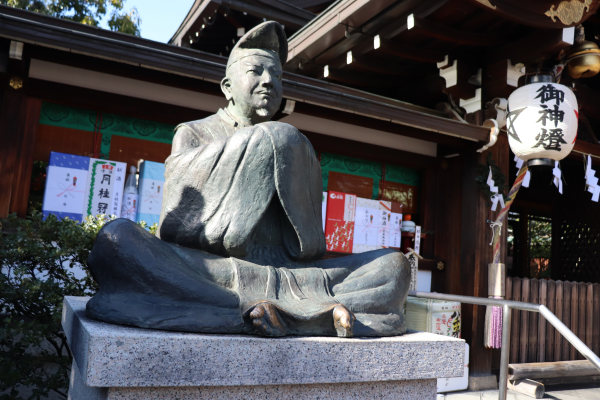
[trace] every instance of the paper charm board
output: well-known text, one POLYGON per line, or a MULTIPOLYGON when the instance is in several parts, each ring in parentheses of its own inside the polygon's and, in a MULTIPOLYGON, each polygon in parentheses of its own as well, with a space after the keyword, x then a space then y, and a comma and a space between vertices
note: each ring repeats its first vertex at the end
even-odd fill
POLYGON ((86 199, 84 211, 84 216, 102 214, 120 216, 121 205, 125 180, 126 163, 118 162, 107 160, 91 158, 90 160, 89 171, 86 189, 86 199))
POLYGON ((356 204, 356 196, 351 194, 329 191, 327 203, 327 216, 325 229, 326 247, 328 251, 351 253, 354 229, 354 224, 356 204))
POLYGON ((165 164, 149 161, 145 161, 140 165, 139 182, 139 197, 137 221, 144 221, 150 225, 159 222, 162 204, 165 180, 164 176, 165 168, 165 164))
POLYGON ((53 214, 60 218, 67 217, 74 220, 82 221, 84 208, 86 188, 90 158, 81 156, 55 152, 51 152, 50 159, 47 171, 46 184, 42 209, 43 215, 45 219, 49 214, 53 214))
POLYGON ((352 253, 359 253, 389 247, 391 219, 391 202, 385 201, 357 198, 357 203, 354 232, 353 249, 352 253))

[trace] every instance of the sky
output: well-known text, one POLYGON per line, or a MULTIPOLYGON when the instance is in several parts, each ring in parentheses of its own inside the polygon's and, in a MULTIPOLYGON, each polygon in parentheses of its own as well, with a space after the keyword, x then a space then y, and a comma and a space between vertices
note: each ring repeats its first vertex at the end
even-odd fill
MULTIPOLYGON (((141 37, 160 42, 167 43, 173 35, 187 14, 195 0, 126 0, 123 11, 128 11, 133 7, 137 8, 141 21, 141 37)), ((100 24, 102 28, 109 29, 108 24, 112 10, 110 10, 100 24)))

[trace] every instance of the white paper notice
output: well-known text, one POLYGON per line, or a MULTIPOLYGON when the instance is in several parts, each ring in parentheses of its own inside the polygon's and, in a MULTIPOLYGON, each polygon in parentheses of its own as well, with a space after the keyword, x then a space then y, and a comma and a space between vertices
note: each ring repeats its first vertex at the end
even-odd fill
POLYGON ((414 249, 417 254, 420 254, 420 250, 421 232, 421 226, 419 226, 417 225, 415 229, 415 240, 414 249))
POLYGON ((391 212, 387 210, 379 210, 379 224, 377 240, 377 245, 383 247, 389 247, 390 232, 391 220, 391 212))
POLYGON ((391 213, 391 219, 390 234, 389 247, 397 248, 401 248, 401 234, 402 214, 398 213, 391 213))
POLYGON ((144 214, 154 214, 159 215, 161 210, 162 202, 162 197, 163 193, 162 187, 164 187, 164 181, 160 180, 144 179, 144 186, 140 185, 142 193, 143 198, 139 205, 139 213, 144 214))
POLYGON ((53 211, 80 214, 83 212, 85 192, 85 187, 87 180, 88 172, 80 169, 76 169, 60 167, 50 166, 47 171, 47 176, 44 200, 44 209, 53 211))
POLYGON ((90 159, 90 163, 88 179, 86 191, 87 200, 85 204, 85 208, 84 215, 95 215, 102 214, 119 216, 120 212, 124 185, 124 181, 126 165, 125 163, 99 159, 90 159))
POLYGON ((380 210, 375 208, 369 208, 358 206, 356 210, 354 244, 358 244, 374 246, 378 244, 377 238, 378 230, 378 217, 380 210))

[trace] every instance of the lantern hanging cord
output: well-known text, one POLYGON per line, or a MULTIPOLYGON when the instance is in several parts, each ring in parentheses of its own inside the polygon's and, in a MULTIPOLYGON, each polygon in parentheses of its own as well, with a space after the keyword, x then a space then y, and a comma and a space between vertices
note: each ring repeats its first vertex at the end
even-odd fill
POLYGON ((581 154, 585 156, 589 155, 590 156, 594 158, 596 158, 600 159, 600 155, 596 155, 589 153, 587 153, 573 149, 572 152, 581 154))
MULTIPOLYGON (((525 176, 528 169, 527 164, 524 164, 521 168, 513 185, 508 195, 508 198, 504 206, 498 215, 497 220, 490 225, 492 227, 496 224, 500 224, 500 229, 504 220, 507 216, 510 208, 523 182, 525 176)), ((492 240, 493 250, 493 263, 500 263, 500 234, 493 236, 492 240)))

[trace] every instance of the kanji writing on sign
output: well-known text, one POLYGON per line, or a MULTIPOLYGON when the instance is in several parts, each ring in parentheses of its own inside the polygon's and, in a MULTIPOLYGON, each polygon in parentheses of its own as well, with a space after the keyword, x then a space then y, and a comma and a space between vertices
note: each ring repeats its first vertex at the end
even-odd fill
POLYGON ((110 198, 109 191, 108 189, 100 189, 99 193, 99 197, 110 198))
POLYGON ((562 129, 551 129, 547 130, 541 127, 542 132, 535 137, 537 143, 532 147, 536 148, 542 146, 546 150, 561 151, 561 144, 568 144, 564 139, 564 134, 562 129))
POLYGON ((105 179, 109 185, 110 183, 111 175, 107 174, 103 174, 103 177, 101 182, 100 182, 101 184, 105 182, 105 179))
POLYGON ((460 338, 460 312, 456 312, 451 315, 452 320, 452 333, 451 335, 456 338, 460 338))
POLYGON ((540 102, 543 104, 549 101, 555 100, 557 107, 562 102, 564 102, 564 92, 558 89, 553 85, 549 84, 543 86, 536 92, 540 93, 534 98, 540 98, 540 102))
POLYGON ((543 109, 538 112, 543 115, 535 122, 540 122, 541 120, 543 126, 546 126, 546 121, 554 122, 555 127, 557 127, 559 122, 563 122, 564 118, 564 111, 560 110, 557 105, 554 105, 552 110, 545 105, 540 105, 543 109))
POLYGON ((101 214, 105 214, 108 206, 108 203, 98 203, 98 213, 101 214))

